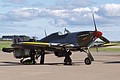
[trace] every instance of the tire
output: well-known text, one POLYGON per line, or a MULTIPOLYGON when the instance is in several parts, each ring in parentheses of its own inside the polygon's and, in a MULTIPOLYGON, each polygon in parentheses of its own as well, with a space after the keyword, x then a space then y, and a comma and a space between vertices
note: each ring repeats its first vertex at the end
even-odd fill
POLYGON ((22 60, 21 58, 20 63, 23 63, 23 59, 22 60))
POLYGON ((64 60, 64 65, 72 65, 72 61, 70 57, 66 57, 64 60))
POLYGON ((86 65, 90 65, 92 63, 91 59, 87 57, 87 59, 86 57, 84 61, 86 65))
POLYGON ((35 60, 33 63, 31 59, 28 59, 22 62, 24 65, 32 65, 36 63, 35 60))

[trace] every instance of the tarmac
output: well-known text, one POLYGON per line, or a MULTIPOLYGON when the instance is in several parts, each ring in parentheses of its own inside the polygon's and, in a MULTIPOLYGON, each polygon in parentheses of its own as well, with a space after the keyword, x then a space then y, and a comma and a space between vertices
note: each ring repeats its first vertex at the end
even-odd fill
MULTIPOLYGON (((73 61, 73 65, 69 66, 67 65, 63 65, 63 62, 64 58, 59 58, 55 56, 53 55, 55 54, 47 54, 45 58, 45 64, 43 65, 38 64, 32 65, 23 65, 19 63, 19 60, 14 58, 13 54, 6 54, 2 52, 0 52, 0 80, 120 80, 120 52, 92 52, 92 54, 95 59, 95 61, 90 65, 85 65, 84 63, 84 59, 85 59, 87 55, 85 53, 77 52, 73 52, 73 54, 71 57, 73 61)), ((37 62, 39 63, 39 59, 37 62)))

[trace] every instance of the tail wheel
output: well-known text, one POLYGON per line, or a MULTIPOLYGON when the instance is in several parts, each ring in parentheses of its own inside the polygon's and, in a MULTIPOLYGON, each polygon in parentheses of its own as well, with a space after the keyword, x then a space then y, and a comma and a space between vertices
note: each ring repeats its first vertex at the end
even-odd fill
POLYGON ((91 59, 87 57, 87 59, 86 57, 84 61, 86 65, 90 65, 92 63, 91 59))
POLYGON ((36 63, 36 61, 33 62, 31 59, 28 59, 24 61, 23 60, 22 64, 27 65, 31 65, 36 63))
POLYGON ((24 59, 21 59, 20 62, 20 63, 24 63, 23 62, 24 59))

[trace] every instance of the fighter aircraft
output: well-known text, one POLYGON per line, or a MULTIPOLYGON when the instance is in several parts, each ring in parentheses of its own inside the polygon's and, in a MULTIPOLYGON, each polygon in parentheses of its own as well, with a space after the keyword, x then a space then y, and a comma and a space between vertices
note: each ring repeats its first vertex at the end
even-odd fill
POLYGON ((88 55, 87 56, 84 61, 84 62, 86 65, 90 65, 94 59, 89 50, 89 49, 93 43, 94 43, 96 39, 100 38, 102 40, 106 43, 109 43, 110 41, 104 37, 102 36, 102 32, 97 30, 96 23, 94 17, 94 15, 92 15, 95 29, 94 31, 88 31, 74 32, 72 33, 66 29, 65 30, 65 34, 61 34, 60 32, 53 33, 47 36, 40 40, 30 39, 28 40, 24 39, 26 38, 22 39, 16 36, 14 36, 13 43, 11 48, 3 48, 2 51, 5 52, 13 52, 15 58, 21 59, 20 60, 20 62, 24 64, 36 64, 36 59, 40 58, 40 64, 44 64, 45 57, 46 53, 46 51, 53 51, 55 55, 55 56, 60 57, 65 57, 64 60, 64 65, 72 65, 72 60, 70 56, 72 53, 72 51, 77 51, 84 52, 88 55), (31 59, 28 59, 29 58, 31 59))

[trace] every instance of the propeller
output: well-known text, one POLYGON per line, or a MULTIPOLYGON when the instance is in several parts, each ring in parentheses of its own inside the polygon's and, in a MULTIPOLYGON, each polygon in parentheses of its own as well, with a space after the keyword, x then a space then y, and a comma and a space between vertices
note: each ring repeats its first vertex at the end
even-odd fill
POLYGON ((94 24, 95 28, 95 30, 93 34, 96 38, 99 38, 106 43, 110 43, 110 41, 104 37, 102 36, 102 32, 98 31, 97 28, 94 16, 94 14, 92 14, 94 24))
MULTIPOLYGON (((95 21, 94 14, 92 14, 94 24, 95 30, 93 33, 94 38, 99 38, 106 43, 110 43, 110 41, 101 35, 104 34, 102 32, 97 30, 96 22, 95 21)), ((98 46, 96 46, 96 50, 98 53, 98 46)))
POLYGON ((95 31, 97 31, 96 22, 95 21, 94 14, 92 14, 93 18, 94 25, 95 27, 95 31))
POLYGON ((101 35, 100 39, 107 43, 110 43, 110 41, 104 37, 102 36, 101 35))

